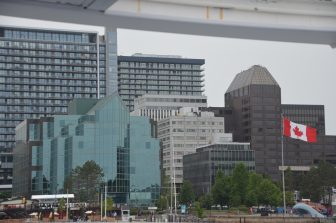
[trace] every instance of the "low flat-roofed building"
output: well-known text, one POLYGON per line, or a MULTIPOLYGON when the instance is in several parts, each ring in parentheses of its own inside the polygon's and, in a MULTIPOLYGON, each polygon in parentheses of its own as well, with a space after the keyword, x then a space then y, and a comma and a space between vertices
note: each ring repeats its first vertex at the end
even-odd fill
POLYGON ((200 147, 196 149, 196 153, 185 155, 183 157, 183 180, 189 181, 193 186, 194 191, 197 196, 204 194, 209 193, 213 184, 214 184, 217 171, 220 170, 226 175, 230 175, 237 164, 242 163, 246 166, 249 171, 255 171, 255 160, 254 151, 250 149, 250 143, 244 143, 228 142, 226 143, 216 144, 212 144, 200 147))

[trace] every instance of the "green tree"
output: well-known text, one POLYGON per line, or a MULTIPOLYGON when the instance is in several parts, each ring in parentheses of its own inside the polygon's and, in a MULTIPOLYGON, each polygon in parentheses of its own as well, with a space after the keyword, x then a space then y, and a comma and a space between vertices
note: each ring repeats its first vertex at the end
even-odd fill
POLYGON ((247 169, 244 164, 240 163, 234 168, 232 176, 232 180, 231 201, 232 205, 237 207, 238 206, 245 203, 249 178, 249 173, 247 169))
POLYGON ((259 204, 258 199, 257 193, 257 189, 262 181, 263 179, 264 178, 260 175, 255 173, 251 173, 249 174, 248 183, 246 197, 245 205, 248 206, 254 206, 259 204))
POLYGON ((211 209, 211 207, 213 203, 213 199, 211 195, 212 194, 205 194, 207 195, 203 195, 199 197, 198 201, 199 201, 202 208, 211 209))
POLYGON ((331 203, 332 187, 336 187, 336 170, 332 164, 325 162, 320 162, 317 167, 311 168, 309 172, 302 176, 301 183, 299 188, 302 198, 310 198, 312 201, 317 202, 323 201, 323 203, 331 203))
POLYGON ((203 210, 199 202, 195 202, 195 208, 197 215, 198 218, 203 218, 203 210))
POLYGON ((3 192, 1 192, 0 195, 0 199, 3 199, 1 200, 6 199, 7 199, 11 197, 11 192, 5 191, 3 192))
MULTIPOLYGON (((286 191, 285 193, 286 205, 291 206, 293 206, 295 204, 294 197, 294 193, 291 191, 286 191)), ((283 197, 281 194, 281 204, 283 204, 283 197)))
POLYGON ((180 197, 180 203, 182 204, 186 204, 188 205, 192 203, 195 199, 195 194, 194 194, 192 186, 190 182, 188 181, 184 181, 182 187, 181 186, 180 197))
POLYGON ((221 206, 228 205, 229 207, 231 186, 230 184, 231 182, 231 177, 224 177, 223 172, 220 170, 218 170, 216 176, 215 182, 213 186, 212 187, 211 192, 214 203, 215 204, 220 204, 221 206))
POLYGON ((302 184, 300 188, 301 196, 304 198, 308 198, 312 200, 314 202, 320 202, 320 201, 322 194, 322 190, 321 192, 322 186, 321 188, 322 183, 320 179, 318 168, 311 168, 309 172, 304 176, 302 180, 302 184))
POLYGON ((238 194, 237 192, 233 192, 235 193, 231 193, 230 196, 230 205, 234 207, 237 207, 241 205, 241 198, 238 194))
MULTIPOLYGON (((113 205, 114 203, 112 198, 111 197, 107 197, 106 202, 106 210, 108 211, 112 211, 113 209, 113 205)), ((102 206, 103 204, 103 210, 105 210, 105 201, 104 199, 102 206)))
POLYGON ((166 196, 166 197, 170 195, 170 189, 171 187, 169 177, 166 175, 165 174, 162 178, 162 185, 160 193, 161 191, 161 195, 166 196))
POLYGON ((58 205, 58 210, 61 212, 65 210, 65 199, 63 198, 61 198, 58 205))
POLYGON ((64 193, 73 193, 72 189, 73 185, 72 179, 72 175, 68 176, 67 176, 64 181, 63 189, 64 193))
POLYGON ((98 194, 99 188, 102 183, 102 177, 104 176, 102 168, 92 160, 90 160, 83 164, 83 166, 78 166, 71 172, 71 177, 66 179, 65 184, 65 190, 69 188, 73 192, 80 202, 96 201, 99 195, 98 194))
POLYGON ((285 189, 288 191, 293 191, 297 189, 296 186, 294 173, 292 171, 290 167, 288 167, 285 171, 285 189))
POLYGON ((332 187, 336 186, 336 171, 335 167, 331 164, 327 162, 320 162, 317 168, 317 170, 319 177, 320 186, 321 196, 321 200, 326 204, 331 204, 332 200, 332 187))
POLYGON ((159 199, 156 202, 156 203, 159 209, 164 210, 168 208, 169 205, 170 207, 170 191, 171 187, 169 179, 170 178, 166 175, 165 174, 162 178, 162 186, 160 192, 161 192, 160 195, 159 199))
POLYGON ((63 213, 65 209, 65 199, 63 198, 61 198, 58 205, 58 211, 61 217, 62 219, 63 217, 63 213))
POLYGON ((281 192, 280 190, 271 180, 267 179, 263 179, 257 189, 257 197, 259 204, 275 206, 280 205, 281 201, 281 192))
POLYGON ((166 196, 162 196, 162 194, 156 202, 156 206, 161 210, 166 210, 168 207, 168 201, 166 196))

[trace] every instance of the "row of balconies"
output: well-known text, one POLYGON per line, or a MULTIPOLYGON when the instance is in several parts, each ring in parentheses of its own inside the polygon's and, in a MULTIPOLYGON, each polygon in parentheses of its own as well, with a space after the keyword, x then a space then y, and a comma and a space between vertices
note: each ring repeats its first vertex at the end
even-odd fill
POLYGON ((200 72, 195 73, 197 74, 190 72, 192 73, 176 73, 179 71, 174 70, 174 72, 159 72, 161 71, 160 69, 150 70, 153 72, 135 72, 137 71, 131 72, 125 72, 118 69, 118 73, 122 75, 141 75, 155 75, 162 76, 160 75, 173 76, 194 76, 198 75, 200 76, 204 76, 204 73, 200 72))
POLYGON ((120 64, 120 60, 118 63, 118 67, 128 69, 144 69, 151 70, 155 69, 168 70, 183 70, 200 71, 204 71, 204 69, 200 68, 196 68, 190 67, 191 68, 184 67, 180 67, 179 68, 173 67, 175 68, 168 67, 170 68, 166 67, 158 67, 160 66, 153 67, 149 67, 145 66, 147 67, 137 66, 132 66, 120 64))
MULTIPOLYGON (((93 88, 91 87, 95 87, 98 85, 95 83, 68 83, 70 82, 62 83, 50 83, 52 82, 43 83, 32 81, 29 82, 25 81, 20 81, 22 82, 16 81, 5 81, 4 84, 5 84, 5 88, 2 88, 2 86, 0 83, 0 90, 6 90, 12 86, 10 85, 19 85, 21 86, 16 89, 19 90, 40 90, 36 88, 39 86, 48 86, 51 88, 49 89, 42 89, 45 90, 54 90, 56 86, 57 87, 88 87, 93 88)), ((61 88, 58 89, 61 90, 61 88)))
MULTIPOLYGON (((12 86, 8 86, 8 85, 3 89, 0 88, 0 92, 2 90, 8 91, 25 92, 30 91, 28 92, 45 93, 64 93, 64 90, 62 89, 42 89, 44 90, 37 89, 33 89, 26 87, 28 88, 19 87, 21 88, 15 88, 12 86), (43 91, 45 92, 40 92, 43 91)), ((67 88, 66 91, 66 93, 96 93, 97 89, 96 88, 84 89, 85 90, 81 89, 80 90, 76 89, 71 89, 67 88)))
MULTIPOLYGON (((195 93, 199 93, 200 94, 196 94, 197 95, 201 95, 201 93, 204 91, 191 91, 183 90, 179 91, 165 90, 147 90, 149 91, 145 93, 153 93, 160 94, 160 92, 164 93, 165 94, 172 92, 176 92, 176 94, 180 94, 187 93, 195 92, 191 94, 183 94, 186 95, 195 95, 195 94, 195 93)), ((128 92, 119 92, 120 96, 125 95, 129 95, 131 96, 136 94, 133 91, 132 93, 128 92)), ((133 102, 134 99, 124 99, 123 97, 123 100, 129 100, 133 102)), ((142 95, 137 95, 140 96, 142 95)))
MULTIPOLYGON (((18 42, 31 43, 40 43, 42 42, 48 44, 67 44, 86 45, 90 45, 95 46, 98 44, 94 42, 89 42, 89 38, 85 38, 86 41, 82 42, 70 41, 65 41, 65 39, 62 40, 61 41, 59 37, 57 40, 46 40, 45 38, 39 39, 38 39, 36 35, 35 35, 34 39, 33 37, 29 37, 29 39, 27 34, 26 38, 18 38, 13 34, 10 38, 2 37, 0 39, 3 40, 7 40, 12 42, 14 41, 18 42)), ((100 43, 99 46, 101 47, 105 47, 105 45, 104 43, 100 43)), ((36 32, 35 34, 37 34, 36 32)))
POLYGON ((90 67, 97 67, 97 64, 92 64, 74 63, 61 63, 49 62, 31 61, 24 61, 22 58, 21 60, 11 59, 8 56, 7 59, 3 60, 0 59, 0 62, 11 63, 27 64, 42 65, 60 66, 73 66, 90 67))
MULTIPOLYGON (((172 87, 172 84, 168 84, 158 83, 160 84, 151 85, 147 85, 137 86, 133 85, 123 86, 120 84, 118 85, 120 90, 127 89, 146 89, 150 90, 154 89, 154 90, 158 89, 158 90, 163 89, 178 90, 178 87, 190 87, 199 88, 204 87, 204 84, 201 84, 196 86, 193 84, 185 84, 179 83, 181 84, 174 84, 172 87), (161 86, 169 86, 169 88, 165 88, 163 87, 159 89, 160 88, 157 88, 161 86)), ((138 83, 137 85, 139 85, 138 83)))
MULTIPOLYGON (((13 94, 8 92, 8 94, 6 94, 5 97, 11 99, 11 98, 16 99, 51 99, 55 100, 62 99, 73 99, 75 94, 73 93, 69 93, 72 96, 68 96, 68 93, 64 93, 59 96, 47 96, 44 94, 32 96, 30 95, 24 95, 23 92, 14 92, 13 94)), ((95 98, 97 97, 96 94, 92 94, 86 93, 88 94, 80 94, 83 95, 79 98, 95 98), (87 96, 88 97, 83 97, 83 96, 87 96)), ((1 95, 1 91, 0 94, 1 96, 5 96, 3 95, 1 95)), ((79 92, 75 92, 76 94, 79 92)))
POLYGON ((39 72, 37 71, 46 72, 68 72, 73 73, 90 74, 96 74, 97 72, 96 70, 92 71, 73 71, 68 69, 66 70, 57 70, 47 69, 49 70, 43 69, 39 69, 35 68, 35 69, 30 68, 26 68, 17 66, 13 67, 0 67, 0 69, 10 70, 27 71, 34 71, 39 72))
POLYGON ((32 106, 51 107, 56 106, 68 106, 69 100, 71 100, 70 97, 69 99, 57 100, 61 102, 57 102, 56 104, 55 100, 51 100, 51 102, 33 102, 30 100, 29 100, 25 102, 13 102, 1 103, 0 101, 0 106, 6 105, 7 106, 23 106, 27 105, 32 106))
MULTIPOLYGON (((13 56, 26 57, 26 56, 40 58, 45 58, 64 59, 75 59, 88 60, 92 60, 97 61, 97 59, 96 54, 91 54, 88 56, 82 54, 78 57, 74 57, 67 55, 61 55, 49 54, 43 51, 42 51, 36 55, 37 54, 31 54, 31 52, 26 52, 23 50, 21 50, 18 52, 9 51, 8 53, 2 53, 0 49, 0 55, 8 56, 9 55, 13 56)), ((100 56, 100 59, 104 61, 105 61, 105 56, 100 56)))
MULTIPOLYGON (((164 77, 163 76, 157 77, 148 77, 150 76, 142 77, 132 77, 132 78, 119 75, 118 77, 120 83, 124 83, 124 81, 128 81, 129 82, 133 81, 135 83, 139 83, 140 80, 144 82, 147 81, 147 82, 150 81, 156 82, 159 81, 187 81, 200 82, 204 82, 204 80, 203 78, 197 79, 189 78, 187 79, 183 78, 184 76, 180 78, 172 77, 172 78, 168 76, 164 77)), ((155 84, 154 82, 153 84, 155 84)))
POLYGON ((73 49, 58 49, 54 47, 48 48, 38 47, 32 48, 28 47, 16 46, 11 45, 13 46, 1 46, 0 48, 7 49, 18 49, 23 50, 38 51, 42 51, 59 52, 67 52, 82 53, 93 54, 97 54, 97 50, 96 49, 92 50, 88 49, 89 50, 73 49))
MULTIPOLYGON (((6 75, 2 74, 2 76, 0 73, 0 77, 7 77, 9 76, 13 78, 17 77, 20 78, 27 78, 32 79, 30 78, 43 79, 48 79, 67 80, 78 80, 91 81, 95 81, 97 80, 97 76, 95 75, 87 74, 83 74, 82 77, 76 77, 68 76, 67 73, 63 73, 66 75, 53 75, 55 76, 47 75, 37 75, 29 74, 28 72, 28 75, 22 74, 16 74, 15 72, 11 72, 6 75), (83 76, 86 75, 88 76, 83 76)), ((100 73, 100 80, 105 81, 105 75, 101 75, 100 73)), ((22 81, 8 81, 8 83, 22 83, 22 81)), ((47 83, 38 83, 41 84, 49 84, 47 83)))

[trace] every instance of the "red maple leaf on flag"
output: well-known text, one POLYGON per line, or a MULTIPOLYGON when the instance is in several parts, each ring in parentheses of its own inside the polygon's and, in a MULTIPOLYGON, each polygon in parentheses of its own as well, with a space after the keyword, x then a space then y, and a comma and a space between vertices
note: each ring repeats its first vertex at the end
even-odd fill
POLYGON ((300 129, 296 126, 293 130, 294 134, 299 137, 301 137, 303 134, 302 130, 301 132, 300 129))

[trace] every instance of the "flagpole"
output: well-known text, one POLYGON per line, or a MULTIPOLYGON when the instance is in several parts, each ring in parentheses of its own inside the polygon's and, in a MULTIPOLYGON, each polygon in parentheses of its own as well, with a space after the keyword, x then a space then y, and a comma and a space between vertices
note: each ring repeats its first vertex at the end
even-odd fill
POLYGON ((67 189, 67 200, 66 213, 66 220, 69 221, 69 211, 68 213, 69 209, 68 211, 69 207, 69 202, 68 198, 69 200, 68 187, 67 189))
POLYGON ((282 151, 281 149, 282 155, 282 178, 283 194, 283 201, 284 215, 285 217, 286 211, 286 207, 285 190, 285 175, 284 158, 284 142, 283 144, 284 139, 283 135, 284 131, 283 120, 283 113, 281 113, 281 147, 282 151))

